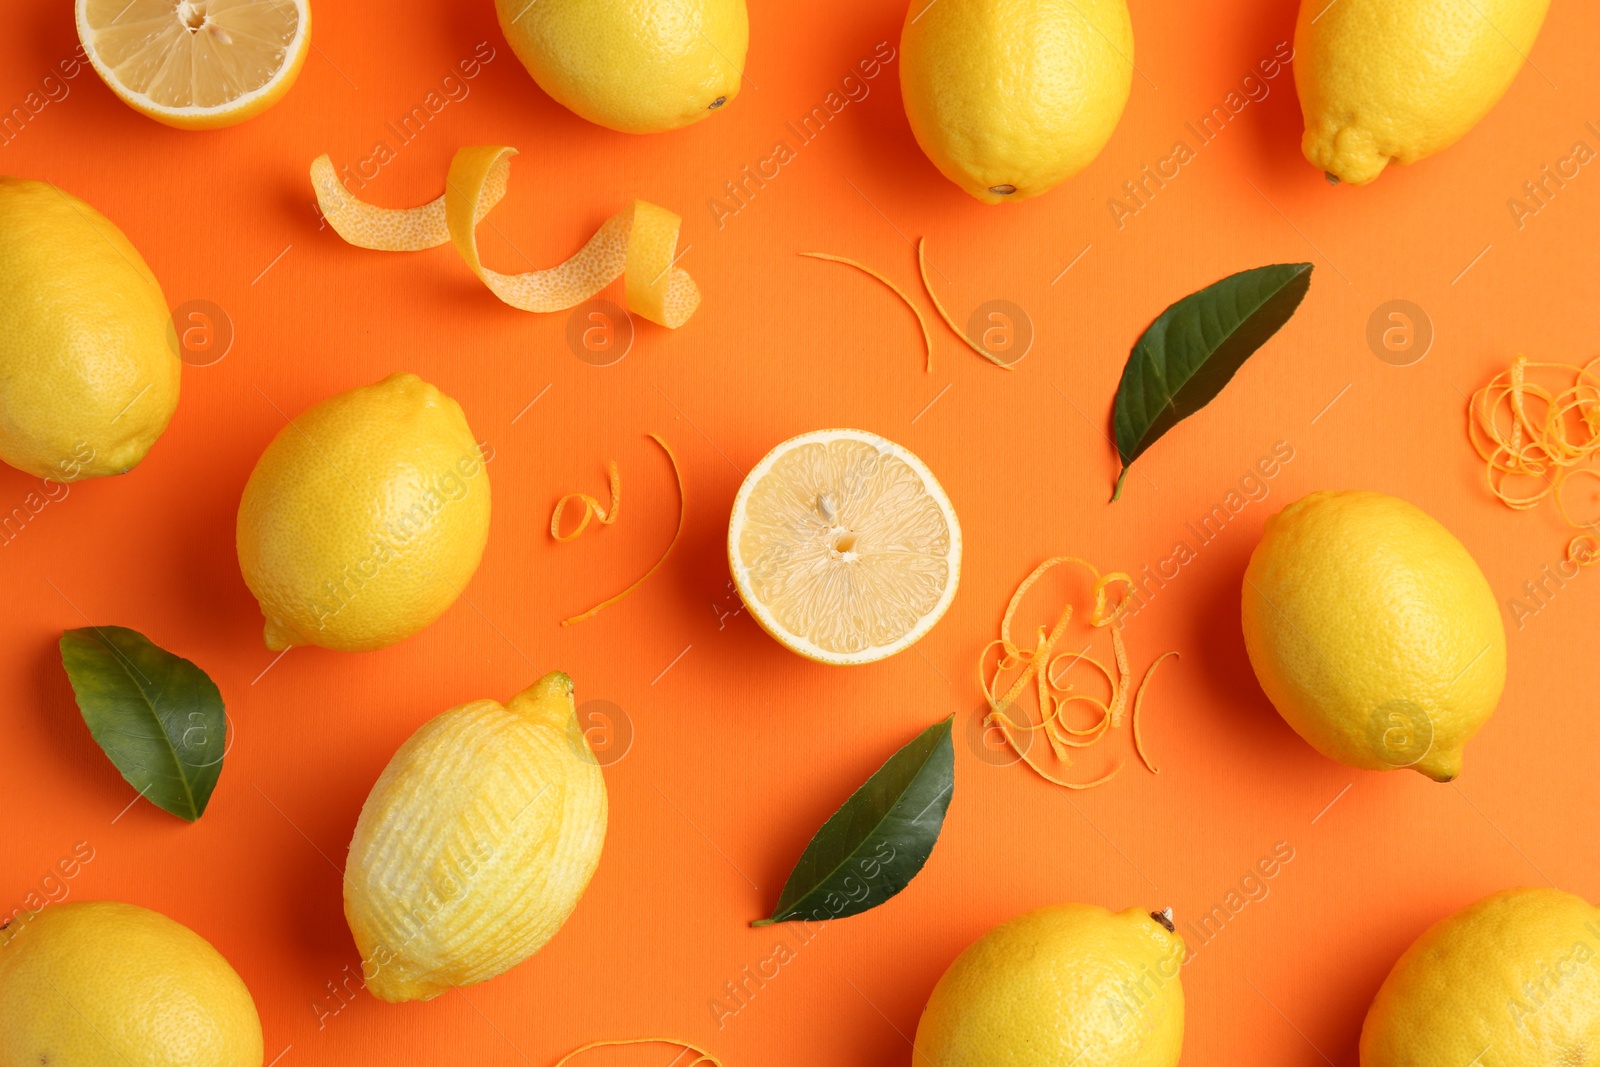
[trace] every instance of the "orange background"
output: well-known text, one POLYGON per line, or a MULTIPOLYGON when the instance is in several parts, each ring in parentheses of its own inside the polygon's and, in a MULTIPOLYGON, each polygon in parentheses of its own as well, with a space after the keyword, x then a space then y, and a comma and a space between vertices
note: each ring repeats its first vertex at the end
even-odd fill
MULTIPOLYGON (((70 899, 118 898, 162 910, 215 942, 255 993, 272 1062, 295 1064, 545 1064, 584 1040, 665 1032, 705 1043, 736 1065, 900 1064, 931 986, 962 947, 999 920, 1052 901, 1174 907, 1181 923, 1219 904, 1279 841, 1295 855, 1186 967, 1186 1065, 1352 1063, 1364 1008, 1398 953, 1431 921, 1499 887, 1546 883, 1600 897, 1599 817, 1587 755, 1600 745, 1592 682, 1600 570, 1585 571, 1510 634, 1509 686, 1455 784, 1348 770, 1317 755, 1279 720, 1252 679, 1237 623, 1239 578, 1267 514, 1314 488, 1371 487, 1420 504, 1467 543, 1503 603, 1563 553, 1568 533, 1550 507, 1514 514, 1489 497, 1463 432, 1465 397, 1520 350, 1569 361, 1593 355, 1600 184, 1587 166, 1520 228, 1506 202, 1581 140, 1598 149, 1600 11, 1560 0, 1510 94, 1460 145, 1365 188, 1332 188, 1304 161, 1289 69, 1119 229, 1106 202, 1158 159, 1293 33, 1294 4, 1279 0, 1133 5, 1139 75, 1113 142, 1088 170, 1047 196, 1008 208, 979 205, 937 174, 912 141, 898 98, 896 61, 803 148, 787 130, 902 25, 896 3, 755 4, 745 90, 719 115, 675 134, 632 137, 587 124, 544 97, 504 45, 489 2, 320 2, 312 57, 287 100, 246 126, 205 135, 168 130, 121 106, 86 67, 0 151, 0 172, 51 180, 102 209, 145 254, 172 305, 206 298, 230 315, 238 340, 219 364, 186 368, 178 414, 145 463, 129 476, 74 485, 0 548, 5 844, 0 853, 0 906, 19 907, 81 840, 95 855, 64 887, 70 899), (364 795, 397 745, 425 719, 470 698, 506 698, 552 667, 632 720, 633 748, 606 769, 613 818, 599 872, 567 927, 532 961, 485 985, 406 1007, 329 991, 359 965, 341 913, 340 864, 364 795), (422 634, 380 653, 268 652, 233 552, 235 505, 254 460, 291 414, 399 369, 417 372, 456 398, 493 452, 494 519, 486 557, 460 603, 422 634), (914 651, 866 668, 828 669, 790 655, 733 608, 724 553, 726 517, 742 475, 779 440, 830 424, 866 427, 909 446, 939 475, 965 525, 965 569, 952 611, 914 651), (1181 651, 1153 686, 1144 730, 1161 775, 1131 765, 1106 788, 1074 795, 977 758, 966 733, 982 704, 972 667, 1015 583, 1044 556, 1069 551, 1130 572, 1155 563, 1280 440, 1295 458, 1127 627, 1137 669, 1167 646, 1181 651), (613 367, 588 366, 565 343, 566 315, 529 316, 495 302, 449 248, 396 256, 351 249, 317 223, 306 167, 320 152, 353 164, 485 40, 496 56, 361 193, 393 207, 437 196, 452 152, 466 143, 518 145, 510 195, 480 234, 487 262, 506 271, 555 264, 635 196, 683 214, 682 248, 705 304, 677 333, 640 322, 632 351, 613 367), (192 827, 140 802, 88 737, 58 660, 58 632, 90 623, 128 625, 206 668, 226 696, 236 738, 208 813, 192 827), (1305 306, 1213 405, 1151 449, 1116 506, 1105 503, 1117 462, 1103 432, 1121 367, 1138 332, 1172 300, 1245 266, 1305 259, 1317 266, 1305 306), (754 930, 811 833, 866 775, 923 725, 957 713, 957 791, 927 869, 887 906, 826 927, 802 948, 793 927, 754 930), (913 241, 923 234, 957 320, 988 299, 1010 299, 1030 315, 1038 340, 1012 375, 989 367, 938 326, 930 376, 908 311, 864 275, 794 254, 812 248, 859 257, 915 289, 913 241), (600 493, 607 459, 620 461, 629 504, 620 525, 558 547, 544 530, 555 498, 578 487, 600 493), (669 470, 645 431, 662 432, 685 464, 688 528, 670 563, 635 596, 576 628, 556 624, 642 573, 670 537, 677 510, 669 470), (1436 331, 1431 352, 1407 368, 1380 362, 1365 340, 1369 315, 1394 297, 1421 305, 1436 331), (707 202, 782 139, 795 157, 720 228, 707 202), (718 1028, 710 1002, 781 939, 795 958, 718 1028)), ((0 21, 0 108, 19 104, 77 45, 66 0, 10 0, 0 21)), ((0 510, 22 502, 38 481, 0 468, 0 510)), ((1086 775, 1127 752, 1125 731, 1077 766, 1086 775)), ((612 1053, 617 1063, 665 1063, 659 1048, 612 1053)))

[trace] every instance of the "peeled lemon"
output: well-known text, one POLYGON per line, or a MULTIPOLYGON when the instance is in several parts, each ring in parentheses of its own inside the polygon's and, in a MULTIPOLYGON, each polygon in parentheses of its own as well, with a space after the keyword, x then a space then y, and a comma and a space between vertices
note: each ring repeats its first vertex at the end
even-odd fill
POLYGON ((168 338, 170 317, 161 287, 140 254, 114 224, 85 202, 47 182, 0 177, 0 386, 0 460, 36 476, 58 482, 125 473, 141 461, 169 423, 178 402, 181 363, 168 338))
POLYGON ((1321 491, 1294 502, 1269 519, 1244 575, 1241 620, 1249 659, 1265 693, 1287 723, 1321 753, 1348 765, 1377 771, 1410 767, 1436 780, 1448 781, 1461 772, 1462 748, 1494 711, 1506 678, 1506 638, 1492 590, 1467 549, 1437 521, 1408 502, 1378 493, 1321 491))
POLYGON ((1471 130, 1504 95, 1532 49, 1550 0, 1464 0, 1458 4, 1431 0, 1302 0, 1296 29, 1294 73, 1304 119, 1303 152, 1307 160, 1339 181, 1363 185, 1376 179, 1390 163, 1409 164, 1447 148, 1471 130))
POLYGON ((306 411, 281 430, 261 456, 244 489, 237 517, 236 538, 241 571, 265 618, 264 642, 273 650, 308 644, 346 651, 372 650, 393 644, 428 625, 455 601, 479 565, 486 542, 490 515, 489 479, 479 447, 457 402, 415 375, 402 373, 328 399, 306 411))
POLYGON ((828 664, 860 664, 882 659, 914 644, 934 626, 953 600, 959 579, 962 543, 961 530, 949 498, 925 464, 905 448, 864 430, 834 429, 808 433, 780 444, 754 467, 736 495, 728 533, 729 561, 736 589, 758 623, 783 645, 808 658, 828 664))
POLYGON ((730 102, 739 92, 748 44, 749 24, 745 0, 494 0, 500 25, 515 54, 546 93, 584 119, 621 132, 646 133, 674 129, 702 120, 730 102))
POLYGON ((1038 196, 1087 167, 1105 146, 1121 117, 1132 87, 1134 43, 1131 21, 1125 0, 911 0, 902 32, 900 80, 905 111, 916 141, 941 173, 977 199, 993 204, 1038 196))
POLYGON ((0 933, 0 1067, 262 1067, 264 1053, 262 1028, 252 997, 240 977, 211 944, 190 929, 156 912, 129 904, 109 901, 71 901, 21 915, 0 933))
POLYGON ((366 799, 351 843, 345 875, 345 914, 361 955, 368 990, 386 1001, 426 1000, 452 989, 493 978, 533 955, 557 932, 578 902, 598 864, 607 826, 608 802, 604 779, 576 717, 571 678, 553 671, 503 706, 489 699, 461 705, 425 723, 396 752, 366 799))
POLYGON ((1129 909, 1118 914, 1096 905, 1068 904, 1034 910, 991 929, 960 955, 935 985, 915 1033, 913 1063, 926 1067, 1173 1067, 1179 1062, 1184 1030, 1184 1000, 1180 974, 1186 951, 1183 940, 1172 931, 1169 914, 1129 909))
POLYGON ((295 82, 310 47, 311 16, 307 0, 76 0, 77 27, 84 52, 101 78, 126 105, 159 122, 182 129, 208 129, 233 125, 255 116, 277 102, 295 82))

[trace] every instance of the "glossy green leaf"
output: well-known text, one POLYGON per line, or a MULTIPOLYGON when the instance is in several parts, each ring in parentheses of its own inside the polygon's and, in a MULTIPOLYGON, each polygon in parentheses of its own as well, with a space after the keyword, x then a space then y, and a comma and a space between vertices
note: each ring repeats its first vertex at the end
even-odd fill
POLYGON ((791 920, 825 921, 867 911, 899 893, 923 867, 939 836, 954 787, 954 761, 951 734, 953 716, 927 729, 898 751, 853 794, 813 837, 787 880, 772 917, 755 922, 756 927, 791 920))
POLYGON ((221 693, 205 672, 191 662, 163 650, 135 631, 120 627, 90 627, 66 631, 60 639, 61 657, 81 712, 94 738, 128 783, 157 806, 192 823, 204 812, 220 774, 227 743, 227 725, 221 693))
POLYGON ((1247 358, 1275 334, 1294 313, 1309 289, 1313 265, 1303 263, 1269 265, 1231 275, 1169 306, 1139 338, 1125 366, 1114 403, 1113 420, 1121 468, 1112 500, 1119 499, 1131 464, 1168 430, 1209 403, 1233 377, 1247 358))

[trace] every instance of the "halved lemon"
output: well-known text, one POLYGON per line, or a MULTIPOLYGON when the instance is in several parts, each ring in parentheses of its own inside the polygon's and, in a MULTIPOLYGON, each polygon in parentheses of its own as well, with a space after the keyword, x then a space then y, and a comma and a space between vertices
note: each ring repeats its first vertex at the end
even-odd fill
POLYGON ((282 97, 296 79, 309 49, 311 21, 307 0, 75 0, 79 36, 88 59, 112 91, 130 107, 165 124, 184 129, 210 129, 237 124, 265 110, 282 97))
POLYGON ((736 589, 758 623, 783 645, 805 657, 828 664, 860 664, 880 660, 910 646, 927 633, 949 607, 958 585, 963 538, 950 500, 926 465, 906 449, 877 435, 860 430, 828 429, 801 435, 776 446, 747 476, 736 498, 729 527, 729 558, 736 589))

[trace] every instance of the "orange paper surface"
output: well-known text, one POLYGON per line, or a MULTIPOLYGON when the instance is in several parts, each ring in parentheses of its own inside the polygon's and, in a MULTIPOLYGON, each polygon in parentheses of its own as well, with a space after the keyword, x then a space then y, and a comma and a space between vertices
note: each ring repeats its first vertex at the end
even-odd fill
MULTIPOLYGON (((548 1063, 593 1038, 673 1034, 714 1049, 730 1067, 906 1065, 921 1005, 954 955, 995 922, 1054 901, 1173 909, 1196 955, 1185 968, 1187 1066, 1352 1064, 1364 1009, 1398 953, 1428 924, 1494 889, 1543 883, 1600 898, 1594 670, 1600 567, 1529 598, 1570 537, 1551 506, 1515 514, 1490 497, 1465 435, 1465 398, 1516 353, 1581 363, 1595 354, 1600 277, 1600 169, 1600 85, 1600 11, 1559 2, 1510 93, 1460 145, 1365 188, 1332 187, 1300 157, 1290 2, 1132 3, 1139 71, 1121 127, 1092 167, 1043 198, 1000 208, 976 203, 939 175, 914 144, 898 99, 899 4, 753 4, 748 76, 739 96, 703 123, 661 136, 624 136, 581 121, 544 96, 505 46, 489 3, 318 3, 313 55, 283 103, 242 127, 200 135, 165 128, 126 109, 81 65, 69 3, 11 0, 0 18, 0 173, 51 180, 97 206, 142 250, 174 307, 231 327, 231 347, 191 358, 173 425, 133 474, 61 488, 0 468, 0 696, 1 904, 114 897, 160 910, 210 938, 250 985, 275 1065, 548 1063), (340 869, 363 797, 397 746, 426 718, 476 697, 508 698, 550 668, 569 672, 607 760, 611 826, 598 874, 568 924, 541 953, 503 978, 423 1004, 388 1006, 366 995, 342 912, 340 869), (1374 488, 1418 503, 1464 540, 1501 600, 1510 639, 1507 693, 1452 784, 1346 769, 1316 754, 1281 722, 1252 679, 1237 622, 1241 573, 1269 513, 1315 488, 1374 488), (380 653, 268 652, 234 553, 235 507, 254 461, 287 419, 327 396, 404 369, 455 396, 490 456, 494 519, 483 565, 455 607, 421 634, 380 653), (743 474, 779 440, 825 426, 861 426, 912 448, 948 489, 966 535, 961 589, 947 617, 913 650, 868 668, 828 669, 787 653, 740 612, 724 560, 727 514, 743 474), (1017 581, 1059 552, 1132 574, 1152 590, 1125 630, 1135 672, 1172 647, 1142 713, 1156 777, 1137 766, 1126 727, 1078 759, 1084 778, 1128 758, 1109 786, 1070 795, 983 754, 975 662, 1017 581), (449 248, 385 255, 349 247, 318 221, 306 167, 326 151, 364 200, 402 208, 434 198, 457 147, 506 143, 522 150, 505 200, 478 233, 486 264, 509 273, 561 263, 608 217, 641 197, 683 216, 678 248, 705 301, 682 330, 608 324, 603 309, 529 316, 495 301, 449 248), (192 827, 137 799, 88 736, 58 659, 59 631, 92 623, 129 626, 207 669, 225 694, 234 740, 209 811, 192 827), (1239 268, 1304 259, 1316 267, 1304 307, 1210 407, 1149 450, 1113 507, 1110 403, 1129 347, 1167 304, 1239 268), (942 837, 922 875, 885 907, 814 931, 746 925, 767 913, 810 834, 899 744, 955 712, 958 781, 942 837), (859 259, 922 297, 913 246, 924 235, 938 296, 974 336, 996 324, 973 313, 994 300, 1022 309, 1032 346, 1010 374, 988 365, 937 324, 931 376, 913 315, 860 272, 796 256, 814 249, 859 259), (559 546, 547 534, 551 506, 575 489, 602 496, 615 457, 629 496, 621 521, 559 546), (685 467, 687 528, 668 565, 628 600, 566 630, 558 622, 624 587, 658 556, 678 520, 672 473, 647 431, 668 440, 685 467), (1383 337, 1395 300, 1408 301, 1417 338, 1383 337)), ((660 1046, 592 1053, 593 1063, 665 1064, 660 1046)), ((1588 480, 1574 483, 1573 510, 1600 511, 1588 480)))

